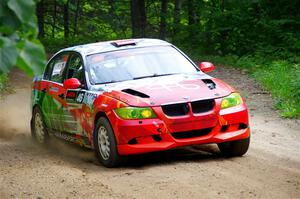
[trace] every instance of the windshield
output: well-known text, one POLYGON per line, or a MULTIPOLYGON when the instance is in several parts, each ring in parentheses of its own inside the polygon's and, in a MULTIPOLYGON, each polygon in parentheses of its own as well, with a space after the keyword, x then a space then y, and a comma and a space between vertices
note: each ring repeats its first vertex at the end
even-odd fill
POLYGON ((197 71, 190 61, 186 59, 183 55, 174 48, 170 46, 163 46, 158 47, 152 47, 140 48, 116 51, 104 53, 95 54, 87 56, 87 62, 90 78, 92 84, 97 84, 110 83, 129 80, 160 76, 166 75, 170 75, 182 73, 192 73, 197 71))

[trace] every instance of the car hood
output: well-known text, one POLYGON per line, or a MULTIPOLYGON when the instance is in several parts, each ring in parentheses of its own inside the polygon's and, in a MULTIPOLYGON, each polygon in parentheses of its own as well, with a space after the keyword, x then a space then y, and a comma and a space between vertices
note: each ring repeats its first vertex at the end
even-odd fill
POLYGON ((124 102, 131 106, 158 106, 167 104, 180 103, 201 100, 219 98, 229 95, 234 89, 220 80, 199 72, 200 73, 188 75, 184 74, 148 78, 108 84, 95 86, 93 89, 98 90, 103 92, 103 94, 115 98, 124 102))

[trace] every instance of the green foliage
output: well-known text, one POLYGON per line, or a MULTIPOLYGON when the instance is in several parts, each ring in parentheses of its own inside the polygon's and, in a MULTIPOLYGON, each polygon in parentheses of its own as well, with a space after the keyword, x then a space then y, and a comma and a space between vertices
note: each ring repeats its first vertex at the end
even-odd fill
MULTIPOLYGON (((41 42, 46 46, 47 52, 47 53, 52 54, 56 53, 57 52, 63 48, 71 47, 72 46, 84 44, 98 42, 103 41, 98 39, 100 38, 92 37, 87 38, 81 37, 73 37, 72 40, 66 40, 63 38, 58 38, 54 39, 50 38, 45 38, 41 39, 41 42)), ((102 40, 105 41, 110 39, 105 39, 107 40, 102 40)))
MULTIPOLYGON (((146 28, 146 37, 153 37, 158 38, 160 34, 160 21, 163 14, 166 18, 166 39, 180 47, 195 54, 225 55, 232 54, 240 56, 251 55, 257 53, 268 55, 275 55, 284 58, 292 58, 300 53, 300 12, 296 9, 300 7, 299 1, 294 1, 287 4, 285 0, 271 1, 266 0, 244 1, 235 0, 227 1, 216 1, 200 0, 186 1, 182 0, 179 13, 179 24, 174 23, 175 1, 168 1, 168 8, 167 13, 161 14, 161 1, 157 0, 145 1, 145 8, 147 17, 146 28), (194 3, 192 9, 194 14, 190 13, 190 2, 194 3), (189 22, 191 17, 194 23, 189 22)), ((71 38, 64 38, 64 34, 63 5, 67 2, 64 0, 57 1, 56 8, 51 0, 44 0, 44 3, 47 7, 44 12, 44 30, 45 34, 42 40, 48 50, 55 51, 62 47, 98 41, 126 38, 131 38, 131 23, 130 0, 118 1, 106 1, 76 0, 68 1, 69 11, 69 27, 71 34, 71 38), (75 20, 76 13, 81 13, 76 23, 75 20), (79 7, 76 6, 79 1, 79 7)))
POLYGON ((27 22, 31 21, 34 16, 35 9, 33 1, 26 1, 14 0, 11 0, 7 1, 7 3, 8 8, 10 8, 18 18, 20 22, 27 22))
POLYGON ((0 71, 7 73, 10 69, 16 65, 30 75, 37 74, 41 73, 45 63, 45 52, 43 47, 40 42, 36 38, 38 33, 37 29, 35 11, 35 4, 33 0, 2 0, 0 4, 0 56, 1 64, 0 71))
MULTIPOLYGON (((69 11, 69 23, 70 35, 68 39, 64 37, 63 5, 67 2, 65 1, 61 0, 56 2, 56 8, 53 3, 48 2, 46 11, 43 12, 46 23, 44 23, 44 34, 40 39, 45 46, 48 53, 52 53, 56 52, 62 48, 77 45, 89 43, 124 38, 130 38, 131 32, 130 20, 131 18, 130 14, 129 1, 113 1, 113 7, 108 3, 111 1, 102 1, 80 0, 79 11, 77 9, 77 0, 69 1, 68 5, 69 11), (75 23, 75 17, 77 11, 79 13, 78 19, 75 23)), ((44 0, 46 5, 47 0, 44 0)))
POLYGON ((240 56, 257 53, 269 55, 277 55, 283 57, 291 57, 300 52, 300 13, 298 9, 300 5, 299 1, 294 1, 287 4, 285 0, 271 1, 264 0, 250 1, 245 1, 233 0, 231 1, 225 1, 225 7, 221 10, 221 5, 215 1, 198 1, 195 7, 198 17, 198 23, 191 26, 183 22, 180 24, 179 33, 173 36, 173 40, 177 45, 192 49, 196 49, 200 54, 208 54, 221 55, 234 54, 240 56), (192 32, 195 34, 188 34, 192 32))
POLYGON ((0 53, 1 69, 3 72, 7 72, 16 64, 17 54, 17 49, 14 42, 13 42, 9 39, 4 37, 0 37, 0 53))

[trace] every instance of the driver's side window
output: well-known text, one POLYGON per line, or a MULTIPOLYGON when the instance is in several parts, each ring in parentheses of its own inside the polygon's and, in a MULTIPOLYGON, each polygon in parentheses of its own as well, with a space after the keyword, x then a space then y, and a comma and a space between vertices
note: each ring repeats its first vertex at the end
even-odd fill
POLYGON ((72 54, 68 62, 68 66, 67 70, 66 79, 73 78, 77 78, 83 86, 84 84, 85 86, 84 70, 82 62, 80 56, 76 54, 72 54))
POLYGON ((69 54, 65 53, 63 53, 58 55, 50 61, 51 62, 47 65, 46 70, 44 75, 44 79, 47 80, 53 81, 59 83, 63 83, 64 77, 64 73, 69 54))

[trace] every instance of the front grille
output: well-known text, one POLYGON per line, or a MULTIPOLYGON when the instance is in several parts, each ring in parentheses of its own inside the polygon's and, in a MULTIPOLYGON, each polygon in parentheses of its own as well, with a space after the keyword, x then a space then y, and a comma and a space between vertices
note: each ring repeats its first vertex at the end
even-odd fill
POLYGON ((172 137, 174 137, 176 139, 182 139, 198 137, 202 136, 207 135, 211 132, 212 128, 205 128, 207 129, 194 130, 192 131, 178 132, 171 133, 172 137))
POLYGON ((164 113, 165 114, 169 116, 178 116, 187 115, 189 111, 189 107, 187 103, 179 103, 181 104, 176 104, 166 105, 162 106, 162 109, 164 113))
POLYGON ((213 109, 214 105, 214 100, 203 100, 199 101, 191 102, 192 109, 193 113, 201 113, 209 111, 213 109))
MULTIPOLYGON (((189 112, 189 104, 187 103, 180 103, 178 104, 164 105, 163 104, 162 109, 165 115, 170 116, 180 116, 187 115, 189 112)), ((212 99, 208 100, 203 100, 191 102, 191 104, 192 112, 197 114, 207 112, 212 110, 214 106, 214 100, 212 99)))

